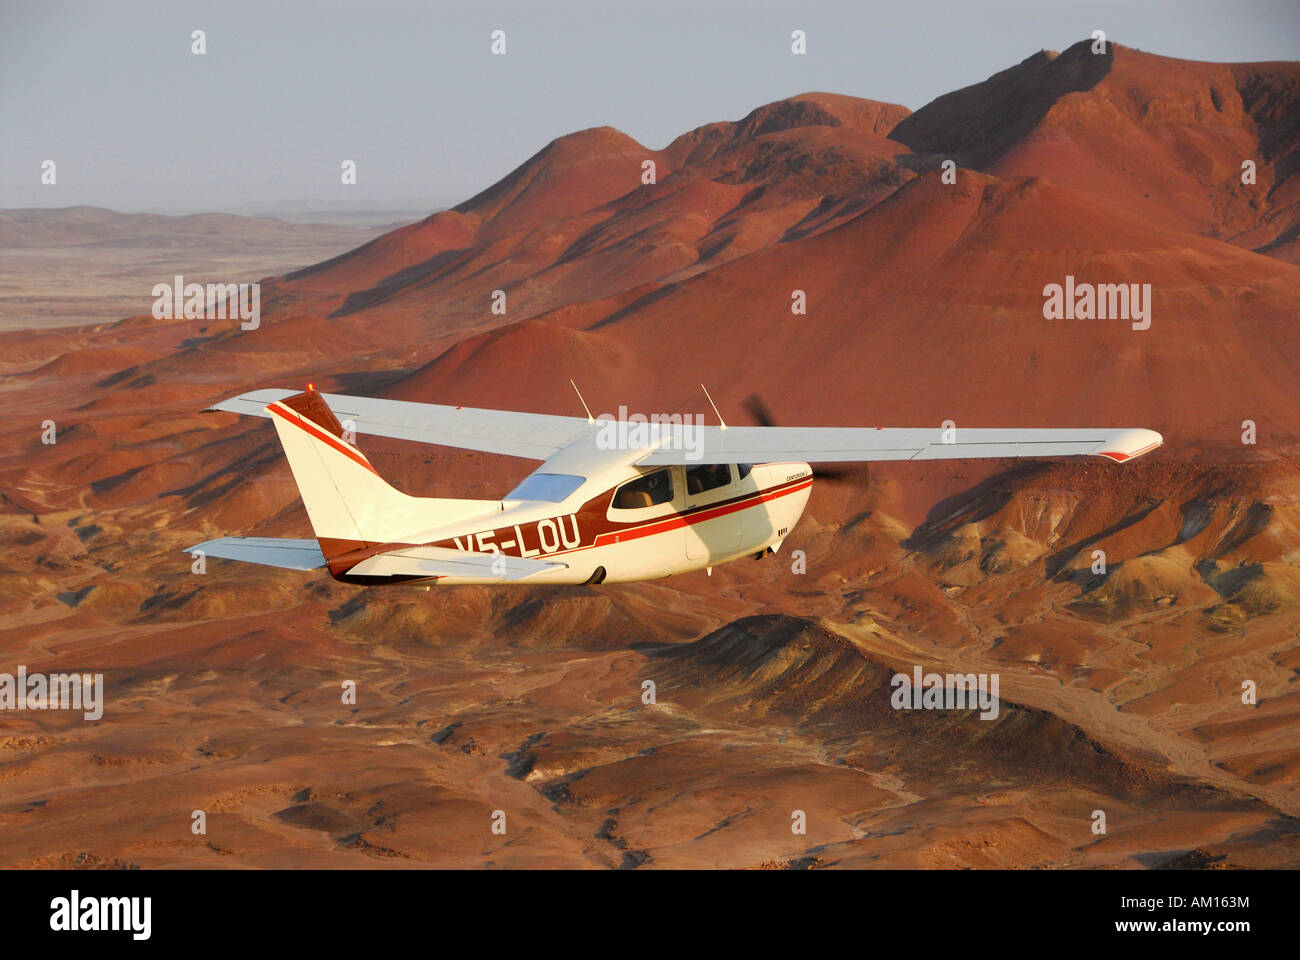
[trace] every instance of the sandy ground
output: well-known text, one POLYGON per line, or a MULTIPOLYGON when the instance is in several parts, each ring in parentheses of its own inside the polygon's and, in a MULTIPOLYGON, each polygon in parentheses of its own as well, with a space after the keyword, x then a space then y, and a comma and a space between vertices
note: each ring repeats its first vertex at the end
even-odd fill
POLYGON ((6 661, 38 669, 97 669, 106 673, 108 709, 97 724, 56 713, 8 714, 0 753, 4 861, 12 865, 393 866, 1164 866, 1191 858, 1199 865, 1300 865, 1293 667, 1299 617, 1294 606, 1223 633, 1204 628, 1205 607, 1190 610, 1176 646, 1142 641, 1177 617, 1154 604, 1108 623, 1082 619, 1068 607, 1076 587, 1047 587, 1011 617, 1001 600, 1013 584, 967 588, 949 597, 925 570, 929 556, 887 543, 885 522, 846 541, 814 517, 788 547, 806 550, 810 573, 795 576, 785 555, 657 583, 604 588, 364 590, 315 576, 220 565, 196 578, 175 549, 196 538, 181 519, 127 508, 112 514, 136 530, 130 540, 80 511, 7 516, 0 527, 11 566, 0 638, 6 661), (928 671, 998 671, 1003 701, 999 718, 889 708, 889 676, 919 663, 928 671), (1036 625, 1044 639, 1017 653, 1002 652, 1010 629, 1036 625), (1241 706, 1231 681, 1245 673, 1260 679, 1261 705, 1241 706), (192 811, 206 811, 207 834, 190 833, 192 811), (342 704, 341 684, 356 681, 357 704, 342 704), (1094 810, 1106 812, 1107 835, 1092 834, 1094 810), (645 680, 656 682, 655 704, 641 702, 645 680), (806 817, 806 834, 790 832, 796 810, 806 817), (504 811, 506 834, 492 833, 495 811, 504 811))

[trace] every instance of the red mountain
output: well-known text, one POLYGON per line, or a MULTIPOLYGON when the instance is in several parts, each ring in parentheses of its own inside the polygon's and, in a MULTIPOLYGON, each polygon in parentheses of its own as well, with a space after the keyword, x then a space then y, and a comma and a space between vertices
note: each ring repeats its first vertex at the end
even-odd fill
POLYGON ((1083 41, 1059 55, 1043 51, 981 83, 942 96, 897 125, 890 135, 919 153, 954 157, 960 163, 1001 177, 1046 176, 1088 198, 1090 204, 1123 210, 1148 222, 1205 234, 1297 263, 1300 254, 1300 63, 1215 64, 1176 60, 1107 43, 1106 54, 1093 54, 1091 41, 1083 41), (1242 184, 1243 161, 1254 161, 1256 183, 1242 184))

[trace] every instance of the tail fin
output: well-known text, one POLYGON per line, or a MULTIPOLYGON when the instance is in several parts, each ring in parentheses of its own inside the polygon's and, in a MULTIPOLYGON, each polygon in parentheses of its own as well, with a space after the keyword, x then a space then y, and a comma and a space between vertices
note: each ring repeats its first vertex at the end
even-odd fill
POLYGON ((367 547, 389 544, 427 542, 422 534, 438 527, 500 510, 498 501, 445 499, 412 497, 399 491, 382 479, 366 456, 347 439, 342 425, 318 392, 310 390, 270 404, 265 408, 277 431, 321 550, 327 560, 367 547))

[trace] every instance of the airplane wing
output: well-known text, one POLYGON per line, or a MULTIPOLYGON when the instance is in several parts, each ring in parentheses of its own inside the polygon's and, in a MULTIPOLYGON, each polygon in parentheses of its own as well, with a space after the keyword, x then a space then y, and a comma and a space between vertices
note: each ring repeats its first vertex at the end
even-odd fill
POLYGON ((375 555, 349 569, 348 574, 365 576, 492 577, 504 582, 524 580, 548 570, 567 567, 565 563, 512 556, 504 554, 469 551, 429 546, 413 546, 375 555))
POLYGON ((207 556, 242 561, 295 570, 309 570, 325 567, 326 561, 316 540, 245 537, 228 537, 207 541, 185 549, 186 554, 201 551, 207 556))
MULTIPOLYGON (((359 434, 390 437, 544 461, 592 429, 585 418, 503 411, 331 394, 320 394, 345 428, 350 426, 359 434)), ((252 416, 268 417, 265 406, 301 392, 287 389, 263 389, 242 394, 207 408, 252 416)))
POLYGON ((1013 429, 955 428, 946 439, 943 429, 925 428, 899 428, 707 427, 699 428, 694 435, 675 425, 671 431, 665 430, 661 444, 638 461, 642 465, 725 463, 881 461, 1097 455, 1122 463, 1157 448, 1164 440, 1159 433, 1146 429, 1097 428, 1093 429, 1013 429))
MULTIPOLYGON (((645 465, 719 463, 884 461, 1042 456, 1095 455, 1122 462, 1156 449, 1164 440, 1156 431, 1133 428, 1043 429, 956 428, 948 443, 941 428, 853 428, 749 426, 685 428, 680 425, 664 425, 661 443, 636 462, 645 465)), ((358 433, 404 439, 544 461, 584 436, 594 436, 593 427, 584 418, 493 410, 331 394, 321 394, 340 421, 358 433)), ((208 409, 265 417, 267 404, 295 395, 296 390, 262 389, 231 398, 208 409)))

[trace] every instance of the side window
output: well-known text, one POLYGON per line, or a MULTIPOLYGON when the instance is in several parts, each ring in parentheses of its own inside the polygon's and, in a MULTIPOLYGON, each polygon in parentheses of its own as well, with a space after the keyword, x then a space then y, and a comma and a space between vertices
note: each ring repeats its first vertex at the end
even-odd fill
POLYGON ((737 464, 738 478, 740 480, 744 480, 751 473, 753 465, 751 464, 737 464))
POLYGON ((692 496, 725 486, 731 483, 731 466, 726 464, 703 464, 687 468, 685 473, 688 496, 692 496))
POLYGON ((673 499, 671 476, 671 470, 659 470, 626 483, 616 491, 612 501, 612 507, 618 509, 633 509, 651 506, 668 502, 673 499))

